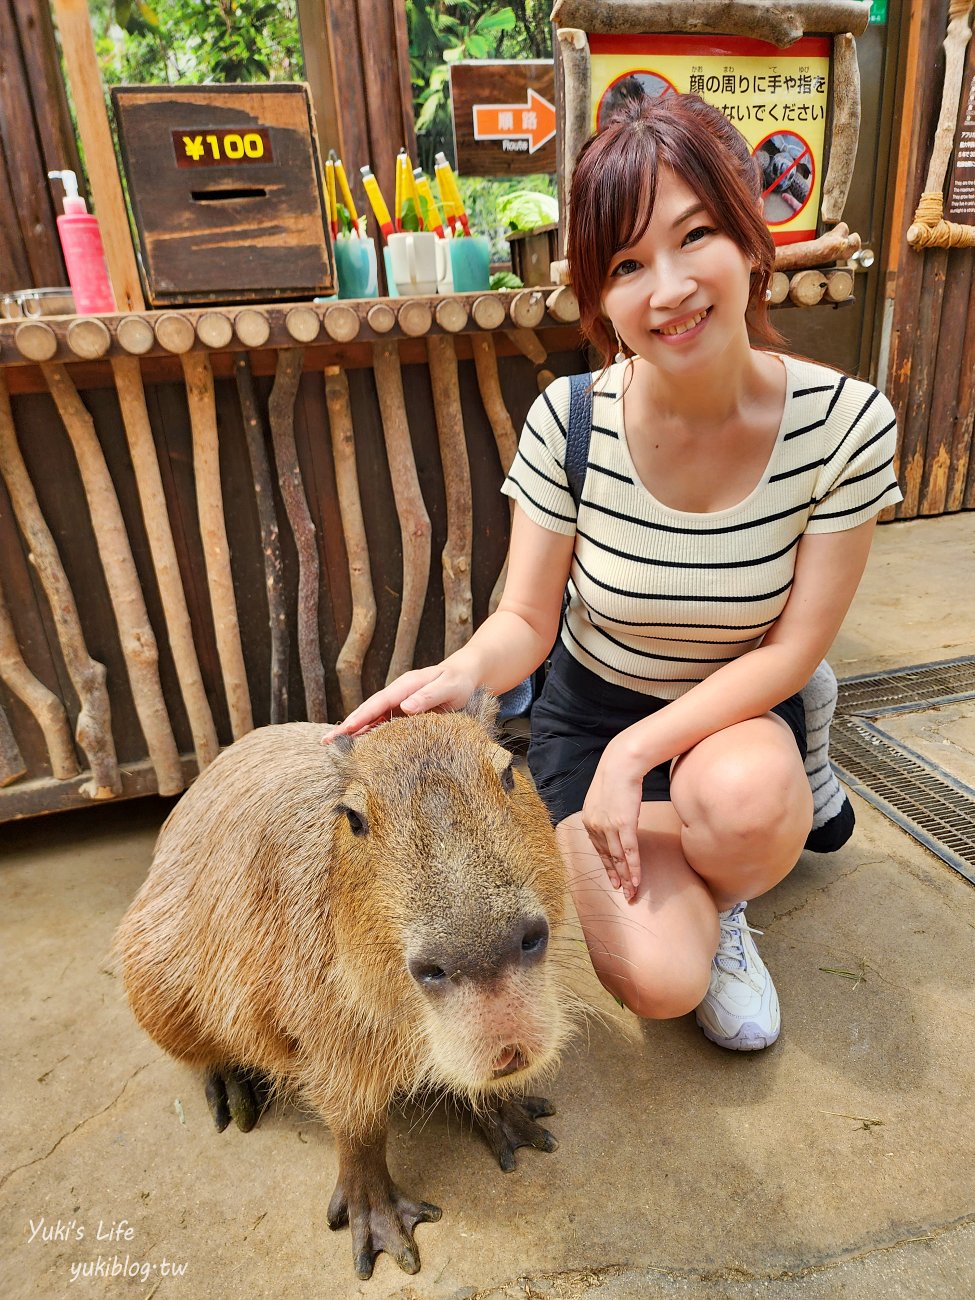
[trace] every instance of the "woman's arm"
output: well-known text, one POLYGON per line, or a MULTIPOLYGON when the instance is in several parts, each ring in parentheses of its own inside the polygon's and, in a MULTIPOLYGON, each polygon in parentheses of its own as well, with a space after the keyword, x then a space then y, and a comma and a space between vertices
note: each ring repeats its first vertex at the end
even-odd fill
POLYGON ((875 518, 847 531, 804 536, 799 543, 792 589, 784 610, 759 647, 726 664, 665 707, 619 734, 606 748, 589 791, 583 813, 586 828, 612 879, 628 876, 634 893, 640 879, 640 864, 636 835, 643 776, 655 765, 688 751, 705 737, 747 719, 764 715, 775 705, 802 689, 826 654, 848 610, 864 570, 876 522, 875 518))
POLYGON ((497 610, 476 631, 466 645, 438 664, 406 673, 365 701, 325 737, 327 742, 342 734, 359 734, 391 716, 463 707, 476 687, 483 684, 497 694, 522 681, 542 663, 552 647, 558 631, 563 596, 571 564, 574 536, 551 531, 533 522, 516 503, 514 510, 505 590, 497 610))

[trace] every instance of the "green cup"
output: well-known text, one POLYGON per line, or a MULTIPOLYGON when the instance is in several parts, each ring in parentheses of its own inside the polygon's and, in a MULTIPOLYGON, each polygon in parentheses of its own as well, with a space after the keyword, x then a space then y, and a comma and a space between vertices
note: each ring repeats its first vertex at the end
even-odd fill
POLYGON ((374 240, 352 237, 339 237, 333 245, 338 283, 338 299, 374 298, 378 295, 376 253, 374 240))
POLYGON ((484 291, 490 288, 490 243, 486 236, 473 236, 450 239, 449 243, 453 284, 453 291, 459 293, 484 291))

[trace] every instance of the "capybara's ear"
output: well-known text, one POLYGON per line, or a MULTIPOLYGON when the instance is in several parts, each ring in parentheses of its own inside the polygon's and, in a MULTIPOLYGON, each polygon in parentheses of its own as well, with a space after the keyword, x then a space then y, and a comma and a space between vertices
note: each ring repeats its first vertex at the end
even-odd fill
POLYGON ((354 769, 356 741, 354 737, 345 734, 337 736, 328 747, 330 753, 332 770, 339 783, 344 786, 354 769))
POLYGON ((499 700, 485 686, 478 686, 469 699, 462 711, 476 720, 493 738, 499 707, 499 700))

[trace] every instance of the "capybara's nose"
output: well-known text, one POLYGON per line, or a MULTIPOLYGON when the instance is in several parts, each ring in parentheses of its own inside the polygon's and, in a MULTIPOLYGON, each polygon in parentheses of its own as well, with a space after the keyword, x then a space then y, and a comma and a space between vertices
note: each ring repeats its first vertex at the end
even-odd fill
POLYGON ((461 937, 427 941, 419 951, 410 957, 407 964, 411 976, 424 991, 433 992, 461 979, 488 980, 502 974, 507 968, 530 967, 540 962, 546 952, 549 938, 549 926, 545 916, 520 917, 492 942, 473 947, 461 937))

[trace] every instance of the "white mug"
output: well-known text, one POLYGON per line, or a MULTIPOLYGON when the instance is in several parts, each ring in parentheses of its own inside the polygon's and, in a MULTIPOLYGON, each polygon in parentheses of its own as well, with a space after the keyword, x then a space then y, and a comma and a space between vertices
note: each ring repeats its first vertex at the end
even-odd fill
POLYGON ((440 239, 434 232, 401 232, 388 235, 387 242, 394 278, 398 292, 401 296, 414 295, 432 295, 437 293, 439 281, 445 280, 449 273, 449 258, 445 240, 440 239))

